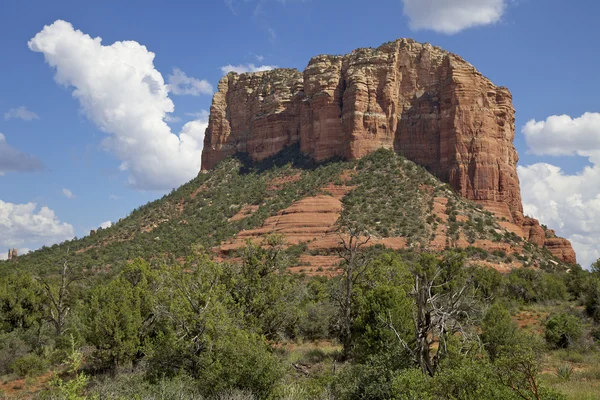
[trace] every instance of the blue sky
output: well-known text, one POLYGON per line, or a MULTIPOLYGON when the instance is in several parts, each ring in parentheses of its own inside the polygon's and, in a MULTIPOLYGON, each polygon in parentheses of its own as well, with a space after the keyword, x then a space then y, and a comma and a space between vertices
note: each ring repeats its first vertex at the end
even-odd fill
POLYGON ((521 159, 519 168, 526 211, 573 241, 583 266, 600 257, 600 165, 600 119, 597 96, 600 91, 600 80, 597 76, 600 3, 590 0, 571 2, 552 0, 384 0, 377 1, 289 0, 138 1, 1 1, 0 5, 0 46, 3 56, 0 66, 0 196, 0 248, 34 249, 75 235, 80 237, 101 224, 125 216, 134 208, 160 196, 193 176, 200 163, 199 154, 206 115, 201 112, 210 108, 211 94, 227 65, 242 69, 276 66, 303 69, 311 57, 321 53, 344 54, 358 47, 372 47, 405 36, 437 45, 462 56, 495 83, 511 89, 517 114, 515 143, 521 159), (137 93, 125 70, 114 63, 102 61, 113 56, 120 60, 126 58, 147 76, 153 97, 147 98, 137 93), (143 159, 130 141, 142 140, 149 143, 143 159), (59 19, 73 25, 56 25, 45 33, 41 31, 59 19), (168 157, 168 167, 151 169, 168 157), (122 41, 134 41, 118 47, 107 47, 122 41), (154 121, 146 130, 141 121, 154 121), (60 52, 52 54, 61 39, 60 52), (101 45, 90 38, 102 37, 101 45), (158 110, 150 116, 145 108, 158 110), (64 75, 55 77, 57 67, 64 75), (159 121, 166 116, 168 126, 159 121))

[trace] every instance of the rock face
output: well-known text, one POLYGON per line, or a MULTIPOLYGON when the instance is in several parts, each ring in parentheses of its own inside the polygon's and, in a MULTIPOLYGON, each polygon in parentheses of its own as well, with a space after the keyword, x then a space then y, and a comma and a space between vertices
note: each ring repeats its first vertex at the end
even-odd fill
POLYGON ((18 250, 15 248, 8 250, 8 260, 18 259, 18 250))
POLYGON ((357 159, 381 147, 392 149, 424 167, 466 198, 480 202, 493 209, 503 209, 510 222, 522 227, 524 221, 518 176, 516 170, 518 156, 513 144, 515 128, 511 93, 506 88, 496 86, 462 58, 429 44, 421 44, 409 39, 400 39, 385 44, 376 49, 358 49, 345 56, 320 55, 311 59, 303 73, 293 69, 282 69, 239 75, 233 72, 222 78, 212 104, 202 157, 202 170, 210 169, 221 160, 237 152, 246 152, 255 160, 262 160, 293 144, 299 144, 302 152, 319 161, 335 157, 357 159))

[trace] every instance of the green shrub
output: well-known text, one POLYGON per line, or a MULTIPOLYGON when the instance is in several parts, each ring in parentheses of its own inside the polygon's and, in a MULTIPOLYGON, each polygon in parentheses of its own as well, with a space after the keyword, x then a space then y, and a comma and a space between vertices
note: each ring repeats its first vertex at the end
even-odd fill
POLYGON ((594 277, 589 283, 587 288, 585 292, 585 305, 587 314, 597 322, 600 322, 600 279, 594 277))
POLYGON ((460 400, 499 399, 519 399, 518 395, 500 381, 495 374, 493 368, 488 364, 465 359, 458 362, 456 366, 446 368, 432 378, 423 374, 420 370, 412 369, 404 371, 393 380, 393 398, 399 400, 416 400, 453 399, 460 400))
POLYGON ((21 356, 14 361, 11 366, 11 371, 15 374, 21 377, 29 377, 38 376, 45 372, 48 368, 48 364, 46 360, 38 355, 33 353, 29 353, 21 356))
POLYGON ((566 348, 570 347, 580 339, 582 332, 582 326, 578 317, 568 313, 561 313, 553 316, 546 322, 545 335, 546 341, 552 346, 556 348, 566 348))
POLYGON ((482 324, 482 333, 481 338, 492 362, 494 361, 507 346, 514 346, 517 342, 517 325, 512 320, 510 314, 500 303, 496 303, 489 309, 484 318, 482 324))
POLYGON ((31 351, 31 348, 24 339, 24 332, 14 331, 13 332, 0 335, 0 375, 8 374, 11 370, 11 366, 16 359, 25 355, 31 351))

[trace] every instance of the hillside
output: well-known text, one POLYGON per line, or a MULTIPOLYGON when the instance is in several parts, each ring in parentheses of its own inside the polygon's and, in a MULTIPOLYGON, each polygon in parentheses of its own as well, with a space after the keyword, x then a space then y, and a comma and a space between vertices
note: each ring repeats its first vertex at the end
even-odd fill
POLYGON ((389 150, 380 149, 358 160, 315 163, 292 147, 257 164, 239 153, 159 200, 139 208, 113 226, 94 234, 0 263, 0 398, 97 399, 297 399, 540 399, 594 399, 597 393, 600 327, 600 275, 560 261, 547 250, 521 238, 516 225, 455 194, 452 189, 419 166, 389 150), (349 235, 366 245, 349 246, 349 235))
POLYGON ((183 259, 197 246, 210 249, 216 260, 236 259, 238 250, 249 240, 259 243, 269 234, 281 234, 295 258, 293 271, 314 274, 333 274, 340 260, 337 254, 344 232, 357 231, 368 233, 371 238, 369 244, 400 250, 441 251, 448 248, 466 248, 471 262, 491 266, 503 272, 526 265, 545 269, 568 268, 546 250, 522 239, 518 227, 454 193, 451 188, 418 166, 391 151, 380 150, 354 162, 334 161, 318 164, 305 157, 293 146, 261 162, 253 162, 243 155, 228 159, 162 198, 139 208, 107 229, 99 229, 92 235, 42 249, 9 262, 0 263, 3 269, 17 267, 42 273, 45 267, 59 265, 68 257, 72 263, 86 269, 100 271, 122 268, 129 260, 140 257, 150 260, 154 258, 183 259))

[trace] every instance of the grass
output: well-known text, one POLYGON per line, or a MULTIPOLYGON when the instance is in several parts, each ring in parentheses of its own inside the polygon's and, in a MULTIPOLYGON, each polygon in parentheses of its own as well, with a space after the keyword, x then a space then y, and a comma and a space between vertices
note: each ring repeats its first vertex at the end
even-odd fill
POLYGON ((307 341, 303 342, 287 342, 278 347, 277 351, 284 364, 288 366, 287 375, 284 379, 278 394, 279 398, 288 399, 319 399, 328 398, 329 385, 338 366, 341 353, 341 345, 329 341, 307 341))
POLYGON ((596 345, 591 348, 583 347, 575 349, 564 349, 552 351, 547 354, 544 364, 544 369, 540 379, 548 386, 564 394, 570 399, 579 399, 583 400, 592 399, 598 399, 600 396, 600 352, 596 345))

